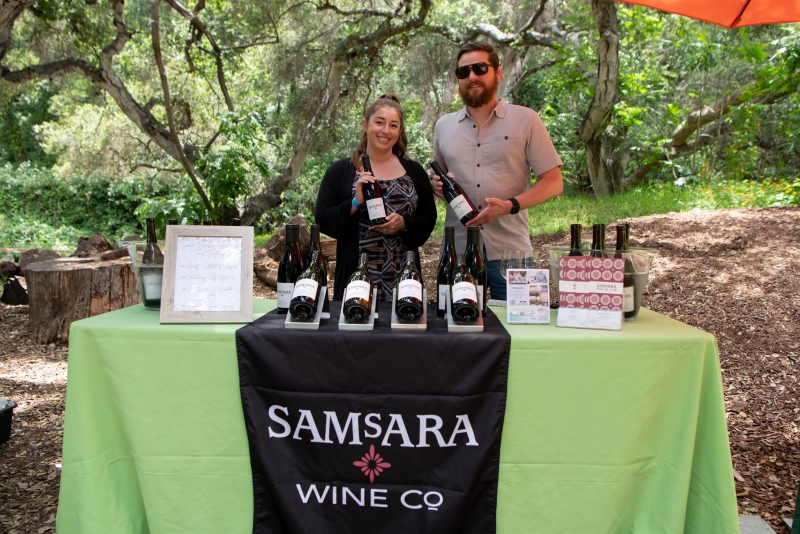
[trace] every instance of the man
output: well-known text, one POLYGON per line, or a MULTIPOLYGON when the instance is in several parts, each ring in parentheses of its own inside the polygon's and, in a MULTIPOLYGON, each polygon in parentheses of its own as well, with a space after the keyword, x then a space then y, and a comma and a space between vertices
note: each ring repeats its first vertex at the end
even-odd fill
MULTIPOLYGON (((562 163, 538 114, 526 107, 512 105, 502 99, 498 100, 496 92, 503 73, 498 56, 488 43, 476 42, 465 45, 458 53, 456 75, 464 108, 441 118, 436 123, 433 144, 433 158, 462 188, 476 206, 479 215, 468 222, 468 226, 481 225, 491 295, 493 299, 506 300, 505 281, 500 272, 500 260, 504 250, 531 251, 527 210, 561 194, 563 190, 562 163), (531 188, 531 169, 538 178, 531 188)), ((452 210, 447 209, 446 225, 456 227, 456 251, 463 251, 466 246, 466 230, 452 210)), ((441 181, 436 176, 432 183, 436 195, 443 198, 441 181)))

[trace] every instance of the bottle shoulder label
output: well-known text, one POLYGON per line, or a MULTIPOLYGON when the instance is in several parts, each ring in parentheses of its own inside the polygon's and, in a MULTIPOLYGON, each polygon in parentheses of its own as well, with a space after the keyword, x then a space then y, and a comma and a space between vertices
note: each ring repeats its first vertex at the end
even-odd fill
POLYGON ((476 285, 471 282, 458 282, 452 286, 452 297, 454 303, 466 299, 471 300, 477 303, 478 302, 476 285))
POLYGON ((289 308, 292 296, 294 289, 294 283, 284 283, 278 282, 277 287, 277 292, 278 308, 289 308))
POLYGON ((361 280, 350 281, 347 287, 344 299, 345 303, 348 300, 355 298, 367 301, 370 301, 370 285, 368 282, 361 280))
POLYGON ((472 212, 472 208, 467 200, 463 194, 454 198, 449 204, 458 218, 460 219, 472 212))
POLYGON ((411 297, 420 300, 422 299, 422 285, 420 281, 412 279, 401 280, 398 286, 397 291, 398 295, 397 296, 398 300, 411 297))
POLYGON ((385 206, 382 198, 374 198, 366 201, 368 213, 370 220, 380 219, 386 217, 385 206))

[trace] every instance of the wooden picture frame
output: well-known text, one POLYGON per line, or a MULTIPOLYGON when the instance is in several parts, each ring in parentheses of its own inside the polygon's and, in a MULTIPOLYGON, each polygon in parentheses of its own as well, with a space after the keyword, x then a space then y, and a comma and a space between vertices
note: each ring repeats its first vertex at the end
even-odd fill
POLYGON ((253 248, 254 232, 251 226, 186 226, 168 225, 166 231, 160 315, 160 323, 250 323, 252 319, 253 273, 253 248))

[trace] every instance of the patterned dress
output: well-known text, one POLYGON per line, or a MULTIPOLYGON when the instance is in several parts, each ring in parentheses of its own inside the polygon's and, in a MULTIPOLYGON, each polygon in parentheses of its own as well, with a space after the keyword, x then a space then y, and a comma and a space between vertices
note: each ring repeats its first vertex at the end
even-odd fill
MULTIPOLYGON (((368 270, 375 286, 378 290, 378 300, 391 301, 396 279, 404 262, 407 250, 402 240, 398 234, 389 235, 370 230, 370 223, 366 207, 359 211, 359 254, 366 252, 368 256, 368 270)), ((401 215, 411 215, 416 211, 418 202, 418 194, 410 177, 405 174, 399 178, 391 180, 380 180, 376 182, 380 186, 387 214, 395 212, 401 215)), ((355 181, 352 192, 355 196, 355 181)))

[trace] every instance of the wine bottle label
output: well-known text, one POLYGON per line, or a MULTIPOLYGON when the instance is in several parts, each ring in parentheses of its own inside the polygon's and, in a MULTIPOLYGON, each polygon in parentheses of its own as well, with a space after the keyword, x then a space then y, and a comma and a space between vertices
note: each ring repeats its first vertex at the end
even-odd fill
POLYGON ((366 201, 369 219, 374 220, 386 217, 384 203, 382 198, 378 198, 372 199, 366 201))
POLYGON ((148 274, 143 274, 142 279, 144 290, 144 295, 147 300, 155 299, 161 299, 162 281, 162 274, 159 268, 159 272, 148 274))
POLYGON ((477 295, 477 290, 475 284, 468 282, 458 282, 452 286, 453 303, 467 299, 474 301, 477 305, 478 300, 477 295))
POLYGON ((369 301, 370 293, 370 286, 369 282, 356 280, 349 283, 346 289, 346 292, 344 300, 345 302, 350 299, 356 298, 369 301))
POLYGON ((443 311, 446 310, 447 292, 448 294, 449 286, 440 284, 438 287, 439 291, 438 309, 443 311))
POLYGON ((457 195, 449 204, 458 218, 460 219, 469 214, 472 210, 471 206, 467 200, 464 195, 457 195))
POLYGON ((292 298, 301 297, 308 297, 316 300, 319 287, 319 283, 314 280, 308 279, 298 279, 295 285, 292 298))
POLYGON ((277 287, 277 293, 278 307, 287 309, 289 308, 295 284, 291 283, 284 283, 278 282, 277 287))
POLYGON ((411 297, 422 301, 422 285, 420 281, 411 279, 401 280, 398 286, 398 293, 397 298, 398 300, 411 297))
POLYGON ((631 312, 635 310, 634 301, 634 286, 623 287, 623 312, 631 312))

